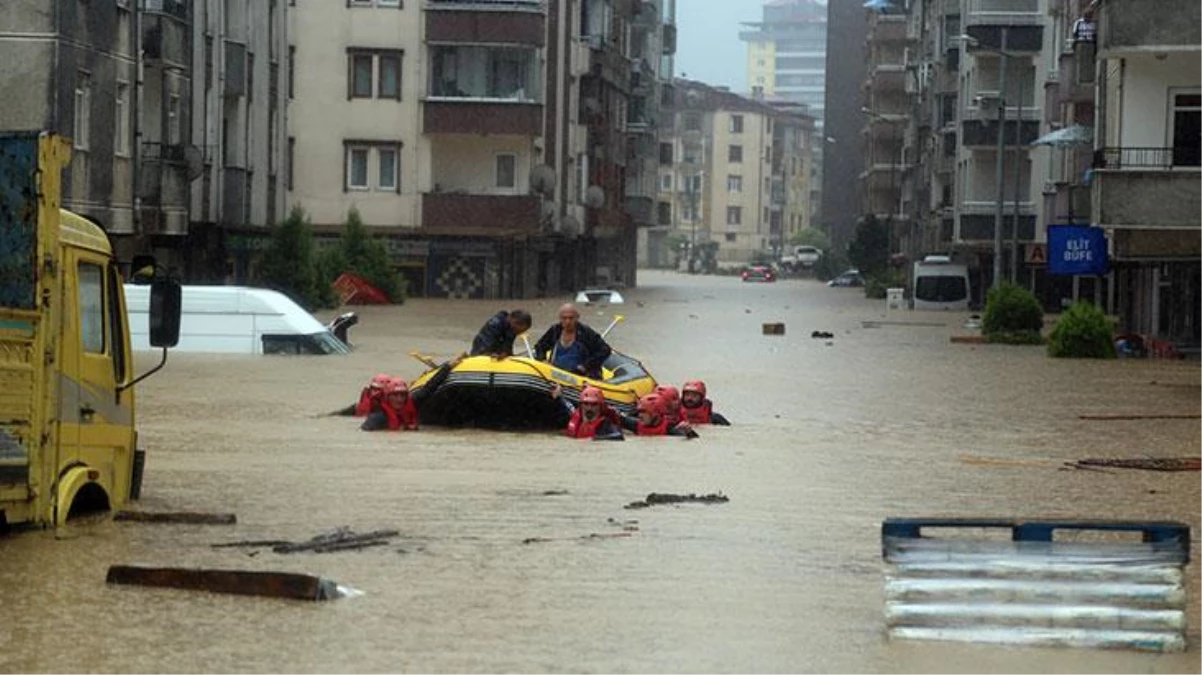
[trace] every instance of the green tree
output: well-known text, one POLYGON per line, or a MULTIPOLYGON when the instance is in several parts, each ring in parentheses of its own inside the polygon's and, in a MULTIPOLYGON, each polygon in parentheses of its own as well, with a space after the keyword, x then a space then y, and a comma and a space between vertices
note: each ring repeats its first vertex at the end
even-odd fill
POLYGON ((345 267, 340 271, 348 271, 362 277, 385 294, 394 303, 402 303, 404 299, 404 287, 393 265, 384 241, 372 235, 364 224, 357 209, 352 208, 348 213, 341 235, 339 250, 340 258, 334 257, 325 264, 329 265, 339 262, 345 267))
POLYGON ((790 237, 789 242, 790 246, 813 246, 827 253, 831 247, 831 243, 829 237, 824 231, 811 227, 807 227, 799 230, 790 237))
POLYGON ((887 258, 889 254, 889 235, 887 225, 878 221, 873 214, 868 214, 860 220, 857 225, 854 237, 848 246, 848 257, 851 263, 860 270, 865 277, 880 277, 887 271, 887 258))
POLYGON ((267 287, 280 291, 309 310, 331 305, 332 292, 319 281, 315 264, 314 242, 311 227, 305 212, 296 205, 284 221, 272 227, 270 241, 261 261, 260 278, 267 287))

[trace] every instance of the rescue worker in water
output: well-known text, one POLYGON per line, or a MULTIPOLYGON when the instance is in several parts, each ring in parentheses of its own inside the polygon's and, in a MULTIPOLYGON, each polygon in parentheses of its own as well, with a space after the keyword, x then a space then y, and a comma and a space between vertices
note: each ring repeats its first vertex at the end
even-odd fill
POLYGON ((705 383, 699 380, 692 380, 684 384, 681 399, 680 415, 682 419, 694 425, 709 424, 724 426, 730 426, 729 420, 719 413, 713 411, 713 402, 706 397, 707 390, 705 383))
POLYGON ((411 393, 406 380, 377 374, 362 391, 359 402, 329 414, 334 415, 365 417, 360 429, 364 431, 399 430, 418 430, 420 418, 419 411, 421 404, 445 382, 454 367, 468 355, 463 354, 441 365, 433 377, 417 393, 411 393))
POLYGON ((571 402, 562 396, 562 388, 555 384, 550 395, 561 403, 568 418, 565 434, 570 437, 580 439, 595 439, 622 440, 621 417, 619 413, 605 403, 604 393, 598 387, 586 386, 581 390, 579 406, 573 406, 571 402))

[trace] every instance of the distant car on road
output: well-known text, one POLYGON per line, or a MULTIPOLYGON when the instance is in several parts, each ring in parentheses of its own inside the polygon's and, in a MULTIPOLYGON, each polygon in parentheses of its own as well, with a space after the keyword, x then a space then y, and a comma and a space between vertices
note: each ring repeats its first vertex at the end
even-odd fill
POLYGON ((750 267, 741 273, 742 281, 747 282, 751 281, 766 282, 775 282, 776 276, 770 267, 762 265, 756 265, 750 267))
POLYGON ((575 301, 576 303, 587 304, 597 303, 604 304, 624 304, 624 298, 618 291, 609 289, 587 289, 578 292, 575 301))
POLYGON ((863 277, 857 269, 849 269, 827 282, 828 287, 863 287, 865 282, 863 277))

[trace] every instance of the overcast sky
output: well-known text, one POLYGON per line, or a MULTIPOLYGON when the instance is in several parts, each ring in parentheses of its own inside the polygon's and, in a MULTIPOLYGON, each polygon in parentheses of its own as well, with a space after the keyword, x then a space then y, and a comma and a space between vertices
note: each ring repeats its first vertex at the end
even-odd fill
POLYGON ((677 0, 678 41, 675 67, 676 75, 715 85, 729 86, 733 91, 743 93, 747 91, 746 55, 748 46, 738 38, 743 21, 760 21, 763 0, 677 0))

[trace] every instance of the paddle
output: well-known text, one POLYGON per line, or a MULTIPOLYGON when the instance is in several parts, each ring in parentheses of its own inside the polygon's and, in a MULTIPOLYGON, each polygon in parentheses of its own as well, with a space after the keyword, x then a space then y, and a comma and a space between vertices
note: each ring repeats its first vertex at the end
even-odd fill
POLYGON ((436 368, 440 365, 430 357, 423 355, 416 351, 411 351, 409 355, 431 368, 436 368))
POLYGON ((622 315, 615 315, 615 316, 609 325, 601 334, 602 339, 608 335, 608 334, 617 324, 626 318, 622 315))
POLYGON ((524 331, 520 336, 522 340, 525 345, 528 356, 531 360, 535 360, 535 355, 527 337, 527 335, 524 331))

